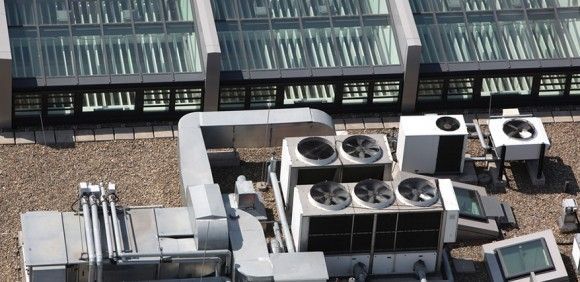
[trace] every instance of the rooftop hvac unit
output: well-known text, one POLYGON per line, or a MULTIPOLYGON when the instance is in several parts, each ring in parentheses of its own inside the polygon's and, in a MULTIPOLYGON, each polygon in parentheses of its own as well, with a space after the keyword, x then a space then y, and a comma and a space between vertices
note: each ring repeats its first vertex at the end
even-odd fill
POLYGON ((282 149, 282 155, 280 177, 281 186, 286 204, 289 209, 292 205, 293 195, 293 189, 296 185, 313 184, 325 181, 338 181, 339 171, 341 163, 337 156, 335 148, 335 136, 328 137, 299 137, 287 138, 283 140, 282 149))
POLYGON ((517 118, 498 118, 489 120, 489 130, 491 134, 491 139, 494 149, 498 156, 502 156, 503 148, 505 148, 505 157, 502 159, 506 161, 527 160, 537 160, 543 157, 543 150, 550 148, 550 142, 540 118, 527 117, 517 118))
POLYGON ((391 180, 392 161, 391 153, 386 135, 374 134, 376 135, 363 135, 341 136, 336 136, 336 146, 339 152, 338 154, 342 164, 341 175, 341 182, 345 183, 356 182, 370 178, 380 180, 391 180))
POLYGON ((396 152, 399 165, 402 171, 424 174, 454 174, 463 172, 464 158, 467 141, 468 131, 463 116, 459 115, 442 116, 436 115, 425 115, 423 116, 402 116, 400 120, 400 125, 396 152))
POLYGON ((350 276, 356 263, 362 263, 368 267, 372 264, 372 274, 413 274, 413 264, 420 260, 424 261, 429 272, 434 272, 437 260, 437 254, 441 249, 443 240, 450 236, 446 236, 447 229, 452 229, 453 223, 449 223, 445 209, 447 198, 455 199, 452 188, 450 193, 440 193, 435 182, 430 182, 435 190, 431 194, 435 200, 429 206, 407 204, 398 200, 398 195, 406 192, 395 192, 398 188, 393 182, 369 179, 354 183, 345 183, 325 182, 313 185, 300 185, 295 187, 292 217, 292 230, 297 251, 320 251, 324 252, 330 277, 350 276))

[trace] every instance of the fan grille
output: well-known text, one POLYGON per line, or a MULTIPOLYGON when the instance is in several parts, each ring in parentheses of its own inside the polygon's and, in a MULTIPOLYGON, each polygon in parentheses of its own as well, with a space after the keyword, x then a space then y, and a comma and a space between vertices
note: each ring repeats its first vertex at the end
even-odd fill
POLYGON ((360 163, 367 163, 374 162, 382 156, 382 149, 379 145, 375 139, 369 136, 361 135, 354 135, 347 138, 342 142, 341 148, 342 154, 348 159, 360 163))
POLYGON ((454 131, 458 129, 459 129, 460 125, 459 121, 455 118, 451 117, 441 117, 436 120, 436 126, 440 129, 446 131, 454 131))
POLYGON ((397 195, 401 201, 411 205, 425 207, 433 205, 438 199, 438 193, 436 187, 429 181, 425 179, 419 178, 409 178, 400 182, 397 188, 397 195))
POLYGON ((320 165, 322 165, 332 162, 336 157, 336 152, 331 142, 323 138, 319 137, 310 137, 302 140, 298 143, 297 148, 298 153, 305 159, 311 161, 315 162, 320 165))
POLYGON ((309 197, 313 204, 318 207, 323 209, 330 210, 340 210, 344 208, 350 204, 351 198, 348 191, 345 187, 338 183, 329 181, 323 181, 325 182, 318 183, 312 186, 309 192, 309 197))
POLYGON ((529 122, 525 120, 519 119, 511 119, 513 120, 506 121, 503 126, 503 131, 508 137, 517 139, 524 140, 532 139, 536 135, 536 131, 533 125, 529 122))
POLYGON ((355 196, 355 200, 360 204, 367 207, 374 208, 385 208, 389 206, 393 203, 395 199, 395 195, 393 189, 385 182, 374 179, 368 179, 360 182, 355 186, 353 192, 355 196))

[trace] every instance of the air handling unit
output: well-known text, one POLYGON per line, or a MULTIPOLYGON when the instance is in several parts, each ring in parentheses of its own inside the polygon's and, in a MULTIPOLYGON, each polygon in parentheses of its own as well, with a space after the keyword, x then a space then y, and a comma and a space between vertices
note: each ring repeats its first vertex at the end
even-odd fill
POLYGON ((422 182, 418 184, 410 177, 404 183, 369 179, 354 183, 321 182, 314 185, 300 185, 295 187, 292 217, 292 231, 297 251, 322 251, 325 255, 326 263, 330 277, 349 277, 354 275, 358 266, 367 269, 369 275, 391 275, 414 274, 416 265, 424 265, 426 273, 436 272, 441 261, 441 253, 444 242, 454 242, 457 225, 458 208, 452 185, 444 180, 438 181, 431 179, 419 178, 428 182, 429 190, 422 182))
POLYGON ((446 116, 434 115, 425 115, 423 116, 402 116, 400 120, 399 132, 396 153, 399 165, 402 171, 424 174, 454 174, 463 172, 464 161, 468 132, 463 116, 459 115, 450 115, 446 116))
POLYGON ((392 179, 391 173, 393 160, 391 154, 386 135, 378 134, 366 135, 336 136, 336 147, 338 151, 338 155, 342 165, 341 169, 340 182, 344 183, 357 182, 366 179, 388 180, 392 179))

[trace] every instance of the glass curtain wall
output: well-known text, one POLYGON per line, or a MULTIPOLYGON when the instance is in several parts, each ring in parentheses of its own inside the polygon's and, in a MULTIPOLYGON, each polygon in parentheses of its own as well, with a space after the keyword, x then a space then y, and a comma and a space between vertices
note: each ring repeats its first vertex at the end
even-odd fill
POLYGON ((222 53, 222 70, 229 71, 347 67, 389 65, 399 65, 400 61, 392 29, 388 21, 388 10, 386 0, 235 0, 211 0, 222 53))
POLYGON ((171 73, 194 73, 202 71, 199 46, 195 32, 193 7, 190 0, 6 0, 10 38, 13 55, 13 78, 92 76, 171 73))

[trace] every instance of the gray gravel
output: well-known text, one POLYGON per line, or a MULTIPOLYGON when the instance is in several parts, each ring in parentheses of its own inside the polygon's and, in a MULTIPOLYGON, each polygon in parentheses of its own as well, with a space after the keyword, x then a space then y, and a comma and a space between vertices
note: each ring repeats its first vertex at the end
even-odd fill
MULTIPOLYGON (((160 204, 166 206, 180 206, 176 142, 170 139, 154 139, 149 140, 79 143, 71 148, 53 148, 37 145, 0 146, 0 252, 0 273, 3 281, 15 281, 19 279, 20 263, 17 245, 17 233, 20 228, 19 214, 26 211, 41 210, 68 211, 75 200, 78 181, 111 181, 117 183, 121 202, 126 205, 143 205, 160 204)), ((547 155, 546 167, 547 187, 540 189, 531 187, 523 166, 519 164, 506 167, 510 186, 506 191, 497 195, 501 200, 512 204, 521 228, 505 233, 508 238, 549 228, 553 228, 565 261, 569 268, 569 273, 573 274, 570 259, 572 235, 559 235, 556 224, 562 199, 572 197, 580 200, 579 196, 562 193, 561 189, 565 180, 577 181, 576 176, 580 175, 580 143, 575 137, 580 136, 580 125, 573 123, 545 125, 554 145, 547 155)), ((280 148, 238 150, 243 163, 240 167, 214 170, 214 177, 225 192, 232 192, 237 175, 243 174, 253 181, 265 180, 265 162, 271 155, 280 156, 280 148)), ((452 256, 475 261, 478 272, 471 275, 461 275, 457 277, 459 281, 487 281, 479 246, 487 242, 474 242, 469 244, 458 244, 452 248, 452 256)), ((270 219, 274 218, 274 202, 271 190, 263 192, 270 219)), ((391 129, 366 131, 366 133, 391 133, 391 129)), ((470 153, 477 154, 477 144, 470 144, 470 153)))

